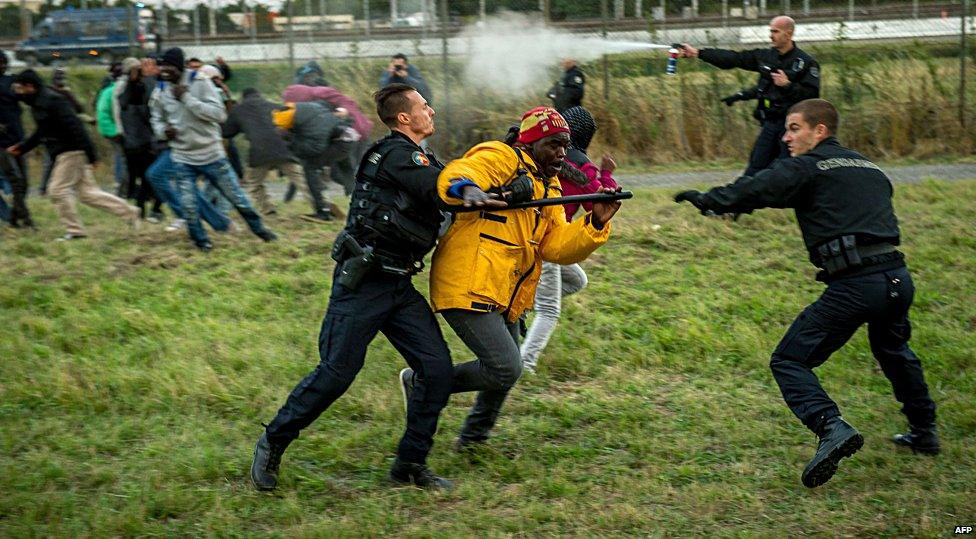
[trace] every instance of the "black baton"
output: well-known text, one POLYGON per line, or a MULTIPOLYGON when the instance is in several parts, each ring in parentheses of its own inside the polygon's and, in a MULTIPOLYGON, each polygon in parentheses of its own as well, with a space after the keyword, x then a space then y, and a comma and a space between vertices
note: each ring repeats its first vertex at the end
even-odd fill
POLYGON ((509 205, 504 207, 478 206, 471 206, 469 207, 452 205, 445 208, 448 212, 461 212, 484 211, 489 212, 502 211, 577 203, 612 202, 610 201, 629 199, 633 197, 633 193, 629 191, 621 191, 613 193, 599 193, 558 197, 538 199, 528 201, 509 205))

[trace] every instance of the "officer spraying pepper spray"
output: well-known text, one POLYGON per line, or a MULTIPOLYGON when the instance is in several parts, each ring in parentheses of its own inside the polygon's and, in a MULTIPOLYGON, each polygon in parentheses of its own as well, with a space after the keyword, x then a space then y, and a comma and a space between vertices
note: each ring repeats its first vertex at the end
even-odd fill
POLYGON ((757 72, 759 76, 755 87, 722 99, 728 106, 737 101, 755 99, 757 103, 754 116, 762 127, 750 154, 748 166, 743 174, 749 176, 770 166, 775 160, 789 157, 789 152, 781 140, 784 133, 785 113, 792 105, 806 99, 819 97, 820 85, 819 64, 812 56, 798 48, 793 40, 795 22, 789 17, 779 16, 769 22, 771 48, 736 51, 714 48, 698 49, 688 44, 680 44, 679 49, 679 58, 695 57, 722 69, 737 68, 757 72))

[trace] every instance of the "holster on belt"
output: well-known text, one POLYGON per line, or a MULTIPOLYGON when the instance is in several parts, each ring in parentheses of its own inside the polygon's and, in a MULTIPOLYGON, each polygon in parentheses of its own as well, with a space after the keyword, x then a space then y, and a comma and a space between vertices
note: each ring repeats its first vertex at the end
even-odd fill
POLYGON ((338 236, 333 246, 332 257, 339 265, 339 270, 335 281, 350 290, 356 290, 369 272, 378 266, 372 246, 361 246, 351 234, 343 231, 338 236))

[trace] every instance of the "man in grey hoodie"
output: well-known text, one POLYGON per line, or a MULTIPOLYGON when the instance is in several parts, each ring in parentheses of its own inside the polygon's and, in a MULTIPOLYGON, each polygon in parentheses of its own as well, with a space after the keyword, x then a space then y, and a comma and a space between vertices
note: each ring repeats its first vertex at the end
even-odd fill
POLYGON ((220 124, 228 119, 226 109, 213 84, 206 78, 197 76, 195 72, 184 72, 184 53, 178 48, 170 48, 160 58, 160 80, 150 99, 151 123, 157 137, 169 141, 175 168, 176 182, 190 236, 199 250, 210 251, 212 245, 196 211, 195 184, 198 176, 202 176, 219 190, 235 207, 255 235, 266 241, 273 241, 278 237, 266 227, 239 185, 238 178, 229 163, 222 142, 220 124))

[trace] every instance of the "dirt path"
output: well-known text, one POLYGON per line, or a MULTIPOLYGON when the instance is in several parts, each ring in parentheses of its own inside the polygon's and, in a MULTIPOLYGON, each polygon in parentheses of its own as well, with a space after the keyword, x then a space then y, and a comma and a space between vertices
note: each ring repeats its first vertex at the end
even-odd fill
MULTIPOLYGON (((679 187, 693 185, 712 185, 732 182, 741 172, 740 168, 735 170, 641 174, 625 174, 615 175, 621 185, 626 188, 651 187, 679 187)), ((953 180, 976 179, 976 164, 948 164, 946 165, 911 165, 886 168, 882 165, 883 170, 893 181, 901 183, 909 183, 922 181, 928 179, 953 180)))

